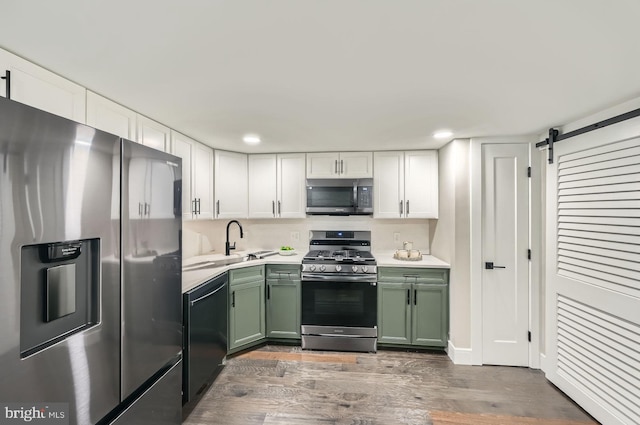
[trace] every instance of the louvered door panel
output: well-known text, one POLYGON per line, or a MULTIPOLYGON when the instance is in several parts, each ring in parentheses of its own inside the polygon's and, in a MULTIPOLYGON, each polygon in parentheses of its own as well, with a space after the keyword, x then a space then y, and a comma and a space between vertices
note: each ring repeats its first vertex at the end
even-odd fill
POLYGON ((640 219, 640 156, 640 139, 632 139, 606 146, 587 150, 563 156, 558 165, 558 201, 557 205, 559 226, 557 235, 558 273, 575 279, 580 274, 601 279, 600 286, 640 298, 640 235, 637 228, 631 233, 626 232, 627 227, 635 226, 640 219), (613 178, 620 180, 613 184, 606 184, 613 178), (573 224, 571 232, 566 230, 567 224, 573 224), (599 231, 593 232, 595 225, 599 231))
POLYGON ((630 423, 640 423, 640 406, 637 391, 640 386, 640 335, 640 326, 623 321, 612 315, 564 297, 560 296, 558 300, 558 372, 583 391, 603 404, 611 406, 630 423))
POLYGON ((550 364, 545 371, 548 378, 603 424, 640 424, 640 137, 640 118, 568 139, 557 145, 555 163, 548 167, 548 190, 547 204, 550 211, 547 238, 547 324, 547 356, 550 364))

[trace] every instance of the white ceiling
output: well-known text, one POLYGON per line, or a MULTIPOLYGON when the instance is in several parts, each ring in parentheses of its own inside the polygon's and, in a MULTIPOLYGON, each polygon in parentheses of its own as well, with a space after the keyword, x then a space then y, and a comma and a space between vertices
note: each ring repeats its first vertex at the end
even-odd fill
POLYGON ((640 2, 636 0, 199 0, 184 1, 166 0, 1 0, 0 46, 214 147, 247 152, 414 149, 439 147, 445 142, 432 139, 433 131, 449 127, 457 137, 535 134, 640 95, 640 2), (264 142, 256 148, 240 142, 244 133, 258 133, 264 142))

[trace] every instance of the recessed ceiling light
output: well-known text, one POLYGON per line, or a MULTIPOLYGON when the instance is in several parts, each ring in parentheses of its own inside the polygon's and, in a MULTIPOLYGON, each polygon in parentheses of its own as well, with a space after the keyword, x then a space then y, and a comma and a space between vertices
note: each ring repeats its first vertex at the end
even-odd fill
POLYGON ((243 141, 248 144, 255 145, 255 144, 259 144, 261 141, 260 137, 256 135, 246 135, 243 137, 243 141))
POLYGON ((453 134, 453 132, 449 130, 439 130, 433 134, 433 137, 437 139, 445 139, 451 137, 453 134))

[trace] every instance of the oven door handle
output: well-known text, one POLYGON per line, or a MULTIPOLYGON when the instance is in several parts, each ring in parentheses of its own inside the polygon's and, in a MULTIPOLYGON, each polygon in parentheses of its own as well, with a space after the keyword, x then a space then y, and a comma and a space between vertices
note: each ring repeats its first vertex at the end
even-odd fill
POLYGON ((363 275, 349 276, 336 276, 317 274, 307 274, 302 276, 302 283, 312 281, 322 281, 345 282, 352 282, 373 283, 374 287, 377 282, 377 275, 372 275, 370 278, 368 277, 363 278, 363 275))
POLYGON ((357 335, 337 334, 325 334, 321 333, 316 336, 328 337, 332 337, 349 338, 371 338, 371 336, 357 335))

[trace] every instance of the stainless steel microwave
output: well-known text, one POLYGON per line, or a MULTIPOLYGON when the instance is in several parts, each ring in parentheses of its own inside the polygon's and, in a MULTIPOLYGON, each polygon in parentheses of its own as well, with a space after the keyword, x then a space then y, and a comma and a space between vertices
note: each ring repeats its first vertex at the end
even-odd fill
POLYGON ((369 215, 373 214, 373 179, 307 179, 306 191, 307 193, 307 205, 306 210, 307 214, 324 215, 369 215))

